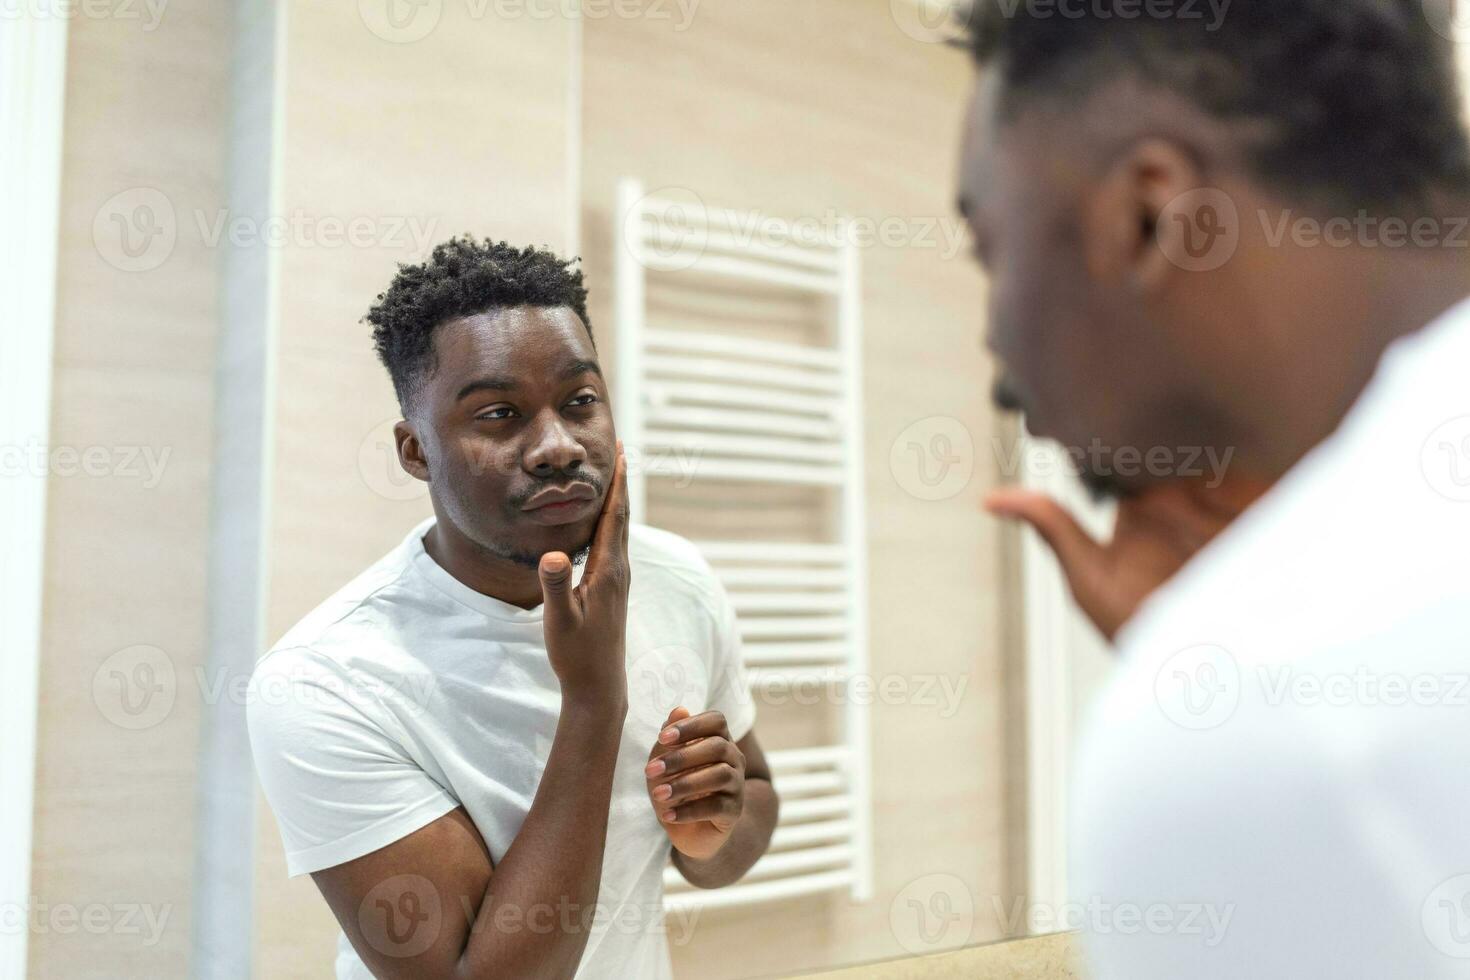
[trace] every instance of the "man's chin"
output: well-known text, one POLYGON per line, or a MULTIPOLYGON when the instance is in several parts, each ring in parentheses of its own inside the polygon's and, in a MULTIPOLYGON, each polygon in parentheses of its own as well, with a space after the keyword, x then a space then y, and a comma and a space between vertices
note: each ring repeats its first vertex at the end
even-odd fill
POLYGON ((540 555, 550 552, 560 552, 568 555, 577 564, 584 563, 589 555, 596 527, 596 520, 590 522, 545 529, 548 533, 538 535, 532 546, 525 550, 536 553, 536 561, 539 562, 540 555))
POLYGON ((547 553, 559 552, 568 555, 574 563, 579 565, 585 562, 589 556, 595 523, 590 526, 570 526, 547 528, 538 527, 534 529, 538 533, 522 534, 512 539, 503 539, 490 549, 496 557, 532 569, 538 568, 542 557, 547 553))

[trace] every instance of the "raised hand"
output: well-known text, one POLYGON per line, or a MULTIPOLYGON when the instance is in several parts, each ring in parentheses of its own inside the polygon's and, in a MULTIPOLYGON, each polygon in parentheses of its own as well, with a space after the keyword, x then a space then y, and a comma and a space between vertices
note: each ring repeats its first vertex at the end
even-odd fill
POLYGON ((1119 500, 1116 529, 1108 542, 1096 542, 1059 503, 1042 494, 1010 488, 991 493, 984 502, 987 509, 998 516, 1025 521, 1038 532, 1057 557, 1075 600, 1091 621, 1110 641, 1146 598, 1178 570, 1268 488, 1263 484, 1236 478, 1211 489, 1199 483, 1180 481, 1160 484, 1119 500))
POLYGON ((631 570, 628 555, 629 512, 625 458, 620 440, 612 480, 607 492, 580 584, 572 588, 572 562, 564 552, 549 552, 541 557, 539 571, 544 603, 543 627, 549 661, 561 684, 564 699, 587 699, 595 703, 613 695, 626 701, 625 630, 631 570))

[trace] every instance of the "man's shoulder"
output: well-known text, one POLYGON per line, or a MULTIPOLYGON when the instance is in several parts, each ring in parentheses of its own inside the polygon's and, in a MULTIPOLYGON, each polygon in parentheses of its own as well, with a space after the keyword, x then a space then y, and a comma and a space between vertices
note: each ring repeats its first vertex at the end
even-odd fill
POLYGON ((410 560, 401 544, 367 567, 308 612, 278 639, 257 665, 257 673, 272 661, 299 669, 312 662, 328 663, 334 660, 333 651, 350 646, 363 652, 383 635, 404 603, 396 601, 406 590, 405 579, 412 573, 410 560))
POLYGON ((632 568, 634 589, 647 595, 654 595, 664 602, 675 601, 693 604, 705 608, 712 608, 720 601, 721 586, 708 561, 693 542, 671 531, 634 523, 629 529, 629 558, 632 568))
POLYGON ((643 567, 651 569, 683 574, 702 580, 712 580, 714 575, 708 562, 695 544, 687 539, 671 531, 642 524, 632 524, 629 529, 629 556, 636 572, 643 567))

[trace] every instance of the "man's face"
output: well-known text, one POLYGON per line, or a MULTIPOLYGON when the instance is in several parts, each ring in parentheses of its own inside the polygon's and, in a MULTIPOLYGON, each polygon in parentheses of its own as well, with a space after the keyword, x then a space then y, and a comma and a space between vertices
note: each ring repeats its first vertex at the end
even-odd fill
POLYGON ((433 338, 437 363, 415 402, 413 426, 421 441, 435 506, 460 532, 493 556, 532 566, 549 550, 576 556, 588 547, 615 464, 616 438, 606 387, 587 328, 570 308, 514 307, 457 319, 438 327, 433 338))
POLYGON ((1031 433, 1057 440, 1103 465, 1084 477, 1100 489, 1121 489, 1132 481, 1117 478, 1108 462, 1120 447, 1148 448, 1167 436, 1156 421, 1168 412, 1177 379, 1149 296, 1129 286, 1129 250, 1152 246, 1137 214, 1130 210, 1118 182, 1090 171, 1084 155, 1066 149, 1076 135, 1053 119, 1043 124, 1024 116, 1002 119, 996 114, 1001 94, 993 71, 982 74, 968 113, 960 173, 960 204, 989 280, 988 345, 1001 362, 997 396, 1004 407, 1024 410, 1031 433))

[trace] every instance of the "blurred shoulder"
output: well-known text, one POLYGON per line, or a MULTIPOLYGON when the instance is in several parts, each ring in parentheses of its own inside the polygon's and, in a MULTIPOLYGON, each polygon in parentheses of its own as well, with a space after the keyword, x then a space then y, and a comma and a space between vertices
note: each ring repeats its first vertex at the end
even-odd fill
POLYGON ((657 584, 664 586, 683 586, 705 599, 718 592, 719 583, 708 562, 692 542, 673 532, 640 524, 633 524, 629 531, 629 555, 633 568, 635 586, 657 584))

